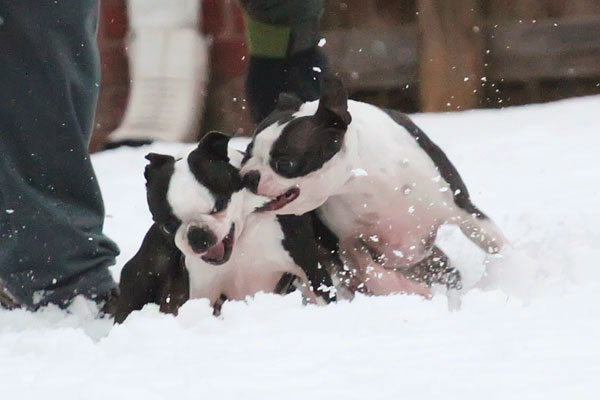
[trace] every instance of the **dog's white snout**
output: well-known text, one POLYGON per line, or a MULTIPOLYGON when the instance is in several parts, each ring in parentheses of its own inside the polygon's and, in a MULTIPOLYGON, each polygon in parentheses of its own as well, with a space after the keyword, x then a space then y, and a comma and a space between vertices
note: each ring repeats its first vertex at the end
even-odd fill
POLYGON ((260 178, 256 189, 255 194, 272 198, 276 197, 282 194, 290 188, 291 183, 285 182, 272 174, 268 171, 260 174, 260 178))

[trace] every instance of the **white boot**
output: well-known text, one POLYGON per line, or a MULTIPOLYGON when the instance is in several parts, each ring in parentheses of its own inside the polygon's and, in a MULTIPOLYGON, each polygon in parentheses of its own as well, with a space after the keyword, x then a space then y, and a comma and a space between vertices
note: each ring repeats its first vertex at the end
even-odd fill
POLYGON ((200 13, 198 0, 128 0, 128 11, 130 22, 129 50, 131 87, 128 105, 122 123, 109 137, 109 142, 116 143, 126 141, 195 141, 198 137, 198 129, 204 106, 204 100, 208 79, 208 42, 200 33, 198 21, 200 13))

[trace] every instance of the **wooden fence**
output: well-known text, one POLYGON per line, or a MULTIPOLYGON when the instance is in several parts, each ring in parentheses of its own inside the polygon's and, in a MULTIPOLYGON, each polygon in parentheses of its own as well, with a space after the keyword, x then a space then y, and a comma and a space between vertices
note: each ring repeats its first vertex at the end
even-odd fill
MULTIPOLYGON (((328 55, 333 70, 340 73, 354 98, 407 112, 459 110, 482 107, 499 107, 545 101, 600 92, 600 0, 326 0, 322 23, 323 35, 327 41, 324 50, 328 55)), ((211 81, 202 131, 215 129, 247 135, 253 131, 244 99, 245 48, 241 13, 235 0, 200 0, 203 6, 203 32, 212 37, 211 60, 211 81)), ((125 0, 101 0, 101 15, 99 39, 103 74, 92 150, 100 149, 109 134, 120 122, 127 103, 129 80, 126 49, 127 19, 125 0)))
MULTIPOLYGON (((408 111, 436 111, 499 106, 549 100, 581 94, 600 93, 600 0, 563 2, 563 8, 553 13, 548 12, 556 2, 540 0, 510 1, 499 2, 490 0, 418 0, 405 2, 404 10, 413 10, 415 18, 402 24, 386 21, 381 14, 388 7, 398 7, 398 2, 384 1, 377 7, 368 8, 361 13, 374 21, 358 27, 340 27, 323 31, 327 42, 324 49, 329 56, 333 69, 339 72, 353 91, 358 95, 370 93, 370 100, 389 107, 390 99, 380 93, 391 92, 414 98, 408 111), (562 83, 563 89, 546 89, 551 83, 562 83), (566 3, 572 4, 564 9, 566 3)), ((368 2, 350 1, 343 3, 338 1, 329 3, 330 12, 338 12, 332 5, 346 4, 342 9, 356 13, 368 2)))

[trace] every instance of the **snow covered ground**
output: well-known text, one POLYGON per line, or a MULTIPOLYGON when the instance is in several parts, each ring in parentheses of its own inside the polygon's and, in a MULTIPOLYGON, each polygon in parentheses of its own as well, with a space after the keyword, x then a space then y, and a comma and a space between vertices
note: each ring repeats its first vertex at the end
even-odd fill
MULTIPOLYGON (((0 311, 0 397, 4 399, 319 399, 597 399, 600 395, 597 382, 600 369, 600 96, 503 110, 415 116, 417 123, 443 148, 460 171, 476 203, 502 227, 514 246, 503 258, 488 258, 455 229, 442 228, 439 242, 464 274, 466 286, 459 311, 450 311, 443 292, 430 301, 403 295, 375 298, 360 297, 323 308, 301 306, 299 295, 284 297, 260 295, 246 303, 225 303, 222 319, 213 318, 206 300, 188 301, 177 318, 160 314, 154 305, 130 316, 124 325, 113 328, 109 319, 94 320, 88 302, 78 300, 67 314, 52 307, 34 314, 22 311, 0 311), (490 274, 482 276, 485 264, 490 274)), ((122 253, 114 270, 116 278, 123 264, 135 253, 151 220, 145 204, 143 172, 146 152, 179 152, 184 145, 157 144, 138 149, 121 149, 94 155, 93 161, 104 192, 108 216, 105 230, 121 245, 122 253)))

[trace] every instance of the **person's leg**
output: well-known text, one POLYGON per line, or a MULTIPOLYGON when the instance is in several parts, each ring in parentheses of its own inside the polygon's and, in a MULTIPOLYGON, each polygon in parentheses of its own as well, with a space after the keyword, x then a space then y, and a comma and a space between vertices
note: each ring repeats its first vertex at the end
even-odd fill
POLYGON ((0 287, 4 297, 9 296, 17 303, 32 309, 48 303, 65 305, 78 293, 93 299, 106 297, 116 287, 107 266, 114 264, 118 247, 102 233, 104 218, 103 202, 87 149, 91 134, 99 83, 99 57, 96 40, 98 0, 64 0, 59 2, 31 0, 0 0, 0 287))
POLYGON ((316 100, 320 95, 320 73, 327 69, 327 60, 318 47, 319 38, 319 23, 323 7, 323 0, 241 0, 245 13, 246 33, 249 51, 249 60, 246 89, 251 115, 255 123, 259 122, 273 110, 279 93, 284 92, 293 93, 304 101, 316 100))

